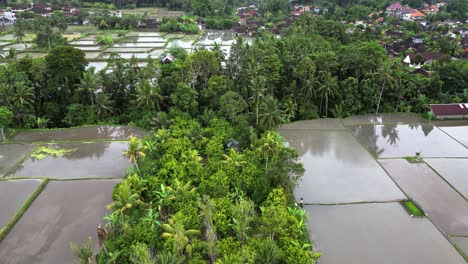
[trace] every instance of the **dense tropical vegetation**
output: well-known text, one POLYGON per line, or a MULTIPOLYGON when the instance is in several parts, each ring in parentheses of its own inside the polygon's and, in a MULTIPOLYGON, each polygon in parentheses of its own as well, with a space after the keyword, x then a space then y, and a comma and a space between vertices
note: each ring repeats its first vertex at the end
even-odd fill
POLYGON ((204 126, 184 113, 172 120, 167 128, 161 129, 142 140, 133 139, 126 154, 135 165, 134 169, 122 183, 118 184, 113 193, 114 202, 107 207, 114 211, 107 217, 109 233, 104 248, 99 257, 100 263, 109 263, 112 256, 117 256, 114 263, 313 263, 319 256, 318 252, 313 254, 306 227, 306 213, 296 206, 290 190, 303 172, 302 164, 297 163, 298 156, 295 150, 284 146, 281 137, 272 131, 258 137, 247 125, 234 126, 224 119, 214 118, 204 126), (239 139, 239 145, 227 146, 239 139))
MULTIPOLYGON (((240 35, 227 55, 218 44, 211 50, 201 49, 188 55, 184 49, 173 48, 168 51, 176 58, 172 63, 163 64, 158 60, 147 58, 147 67, 139 67, 136 58, 126 60, 115 54, 110 57, 106 68, 98 72, 88 65, 84 52, 69 46, 61 34, 67 27, 67 20, 58 12, 47 18, 26 13, 15 23, 13 30, 18 42, 22 43, 28 32, 36 31, 35 46, 49 51, 45 58, 17 58, 14 49, 4 56, 5 65, 0 65, 0 133, 4 136, 4 128, 36 128, 77 126, 91 124, 130 124, 152 131, 145 139, 132 138, 125 154, 133 165, 125 180, 115 188, 106 227, 109 233, 99 255, 99 263, 313 263, 319 256, 313 249, 307 233, 305 212, 296 206, 291 191, 303 171, 295 151, 285 146, 280 136, 272 131, 281 124, 297 120, 385 112, 410 112, 427 113, 429 103, 468 102, 468 64, 466 60, 451 60, 451 56, 460 54, 460 49, 447 37, 432 39, 414 22, 399 22, 388 18, 388 24, 371 29, 358 27, 351 34, 347 25, 336 20, 360 20, 387 5, 387 1, 330 1, 322 3, 329 11, 321 16, 301 16, 279 36, 268 31, 270 23, 283 23, 284 18, 290 15, 291 4, 283 0, 254 1, 260 11, 259 20, 266 25, 254 42, 248 45, 240 35), (376 32, 393 31, 396 24, 402 28, 405 40, 419 35, 426 40, 430 49, 446 55, 425 67, 431 75, 411 74, 400 57, 390 58, 384 47, 385 35, 376 32)), ((197 33, 200 18, 208 28, 231 28, 238 20, 233 17, 237 6, 252 3, 247 1, 176 0, 110 1, 69 1, 72 5, 99 8, 158 6, 187 10, 190 15, 162 20, 159 30, 197 33)), ((144 16, 129 15, 121 18, 102 11, 88 17, 91 23, 100 29, 129 30, 136 28, 144 16)), ((466 4, 453 0, 459 10, 443 9, 440 16, 457 18, 464 15, 466 4)), ((91 242, 74 249, 84 263, 90 262, 91 242)), ((105 45, 113 44, 112 35, 103 35, 97 40, 105 45)))

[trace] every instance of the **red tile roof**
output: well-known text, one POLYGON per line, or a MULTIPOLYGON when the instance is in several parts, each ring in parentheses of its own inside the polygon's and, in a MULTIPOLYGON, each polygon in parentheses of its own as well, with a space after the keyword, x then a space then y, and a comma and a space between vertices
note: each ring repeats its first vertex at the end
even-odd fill
POLYGON ((430 107, 432 111, 435 115, 468 115, 468 103, 462 103, 460 104, 431 104, 430 107))

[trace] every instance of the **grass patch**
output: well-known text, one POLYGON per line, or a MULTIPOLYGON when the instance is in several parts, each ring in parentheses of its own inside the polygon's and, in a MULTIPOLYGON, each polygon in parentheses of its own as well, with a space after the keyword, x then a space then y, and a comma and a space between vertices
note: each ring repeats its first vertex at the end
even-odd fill
POLYGON ((424 162, 422 158, 423 157, 417 156, 408 156, 403 158, 405 159, 410 163, 422 163, 424 162))
POLYGON ((412 216, 417 217, 423 217, 424 215, 424 214, 421 209, 417 208, 419 207, 411 201, 405 201, 404 200, 403 205, 412 216))
POLYGON ((38 187, 26 201, 23 205, 4 227, 4 228, 0 229, 0 244, 2 241, 13 227, 31 205, 38 196, 43 190, 47 184, 49 180, 48 178, 44 178, 42 182, 38 187))
POLYGON ((41 146, 37 148, 29 155, 33 158, 39 160, 43 159, 49 156, 57 157, 61 157, 77 150, 77 148, 69 149, 54 148, 54 147, 41 146))

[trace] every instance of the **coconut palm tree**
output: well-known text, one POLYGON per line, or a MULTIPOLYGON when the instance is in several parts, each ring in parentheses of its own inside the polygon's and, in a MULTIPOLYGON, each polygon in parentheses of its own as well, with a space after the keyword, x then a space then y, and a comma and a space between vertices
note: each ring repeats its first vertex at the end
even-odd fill
POLYGON ((280 262, 282 257, 282 253, 281 251, 274 241, 270 239, 266 239, 268 240, 264 240, 259 249, 258 252, 256 263, 261 264, 275 264, 280 262))
POLYGON ((386 87, 391 88, 395 87, 397 83, 396 79, 392 76, 392 66, 393 66, 391 61, 386 61, 381 64, 381 66, 378 71, 377 74, 382 82, 381 91, 380 89, 379 97, 376 109, 376 113, 378 113, 382 97, 384 90, 386 87))
POLYGON ((111 99, 105 94, 101 91, 96 97, 96 99, 95 104, 93 108, 95 112, 99 118, 106 118, 115 112, 114 111, 112 105, 113 103, 111 99))
POLYGON ((94 106, 94 101, 95 93, 99 86, 99 81, 96 74, 95 73, 95 67, 92 67, 85 71, 83 75, 80 79, 80 83, 78 84, 77 85, 77 92, 81 92, 85 94, 89 97, 91 105, 94 106))
POLYGON ((259 76, 258 76, 250 82, 251 93, 252 95, 250 99, 253 105, 254 104, 255 105, 256 113, 256 125, 258 128, 259 116, 259 108, 262 100, 265 95, 267 90, 266 86, 267 80, 265 76, 261 75, 259 76))
POLYGON ((136 106, 140 108, 152 110, 156 110, 160 111, 161 107, 160 107, 162 100, 163 102, 163 97, 160 95, 159 86, 150 84, 151 83, 147 80, 142 80, 138 85, 136 89, 136 106))
POLYGON ((33 105, 35 98, 34 91, 33 87, 28 86, 23 82, 18 82, 14 85, 12 101, 18 103, 18 107, 22 108, 29 107, 33 107, 33 105))
POLYGON ((259 122, 259 128, 264 131, 271 130, 275 128, 281 124, 282 120, 282 112, 279 107, 278 101, 270 95, 265 97, 264 101, 261 106, 261 110, 259 122))
POLYGON ((113 210, 122 214, 126 211, 136 206, 144 204, 139 193, 136 193, 131 187, 128 181, 124 181, 118 185, 115 190, 113 195, 114 201, 106 207, 109 210, 113 210))
POLYGON ((140 174, 140 170, 138 164, 139 159, 140 159, 146 156, 145 151, 144 153, 145 148, 139 139, 133 136, 130 139, 129 145, 128 149, 124 152, 122 153, 127 157, 128 157, 130 162, 132 162, 135 166, 138 172, 138 174, 140 174))
POLYGON ((93 255, 92 244, 92 237, 89 237, 87 242, 83 242, 81 246, 82 247, 80 247, 73 243, 71 243, 71 247, 75 256, 75 257, 79 264, 91 264, 93 263, 92 259, 93 255))
POLYGON ((330 72, 325 72, 327 73, 322 73, 322 76, 318 91, 321 96, 322 99, 325 98, 325 116, 328 117, 328 107, 329 97, 335 97, 338 93, 338 83, 337 78, 336 76, 332 76, 330 72))
POLYGON ((163 231, 162 237, 167 239, 171 237, 174 241, 174 252, 179 256, 183 256, 185 247, 189 243, 189 239, 192 237, 200 234, 199 230, 192 229, 186 230, 184 226, 181 222, 176 220, 177 217, 174 217, 170 219, 169 218, 168 223, 162 225, 163 231))

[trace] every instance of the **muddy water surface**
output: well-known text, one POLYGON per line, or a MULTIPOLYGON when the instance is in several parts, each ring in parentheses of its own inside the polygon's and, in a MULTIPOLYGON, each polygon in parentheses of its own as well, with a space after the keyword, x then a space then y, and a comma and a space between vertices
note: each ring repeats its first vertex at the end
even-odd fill
POLYGON ((320 130, 346 130, 346 129, 343 125, 339 119, 327 118, 329 119, 317 119, 311 120, 297 121, 292 123, 286 124, 281 126, 280 129, 299 129, 320 130))
POLYGON ((27 144, 0 144, 0 178, 10 171, 16 164, 26 157, 28 153, 32 151, 36 146, 27 144))
POLYGON ((343 123, 346 125, 369 124, 416 124, 427 123, 428 121, 423 118, 418 114, 412 113, 382 113, 380 114, 373 114, 354 116, 343 119, 343 123))
POLYGON ((456 121, 440 121, 435 123, 438 127, 451 136, 468 148, 468 120, 458 120, 456 121))
POLYGON ((61 157, 49 156, 42 159, 38 159, 31 157, 25 160, 22 164, 18 166, 17 170, 11 173, 8 177, 47 177, 55 179, 95 178, 121 178, 124 176, 126 169, 129 165, 128 158, 122 154, 128 147, 128 142, 98 142, 96 143, 74 143, 52 144, 47 146, 51 148, 64 149, 73 151, 61 157))
POLYGON ((407 194, 417 202, 428 215, 429 218, 433 221, 441 228, 443 232, 449 235, 468 235, 468 202, 448 184, 429 167, 423 163, 413 164, 401 159, 394 159, 390 160, 381 160, 379 161, 390 175, 405 192, 407 194))
POLYGON ((296 199, 303 197, 306 203, 342 203, 368 201, 384 201, 404 199, 405 197, 395 184, 368 152, 358 143, 349 131, 328 131, 280 129, 280 133, 285 139, 288 145, 298 151, 305 169, 305 174, 299 181, 294 192, 296 199))
POLYGON ((423 159, 427 163, 435 170, 448 182, 468 200, 468 159, 445 159, 423 159))
POLYGON ((468 149, 463 146, 435 126, 429 124, 411 125, 397 125, 393 124, 375 125, 363 124, 365 125, 357 125, 352 128, 353 132, 359 139, 376 157, 383 158, 414 156, 419 152, 422 157, 468 157, 468 149))
POLYGON ((11 139, 11 141, 18 142, 44 142, 67 141, 72 141, 115 140, 129 140, 131 136, 142 137, 147 133, 134 127, 112 126, 90 126, 88 127, 80 127, 60 130, 28 131, 20 132, 11 139))
POLYGON ((1 230, 23 205, 30 196, 37 188, 40 184, 41 180, 32 179, 30 180, 18 180, 0 181, 0 228, 1 230))
POLYGON ((87 240, 89 235, 93 236, 94 253, 97 252, 96 226, 104 224, 102 218, 106 213, 105 206, 112 202, 112 192, 117 180, 89 180, 87 181, 69 181, 49 182, 43 191, 10 232, 0 246, 0 257, 2 264, 54 264, 75 263, 73 252, 70 248, 70 241, 80 245, 87 240))
POLYGON ((466 256, 468 256, 468 237, 451 237, 450 239, 455 242, 457 246, 465 255, 466 256))
POLYGON ((427 218, 411 218, 399 203, 382 203, 380 204, 366 204, 323 206, 305 206, 310 215, 310 219, 308 223, 308 228, 317 249, 323 253, 319 261, 320 264, 347 264, 351 263, 368 264, 440 264, 444 263, 457 264, 467 263, 450 243, 427 218))

